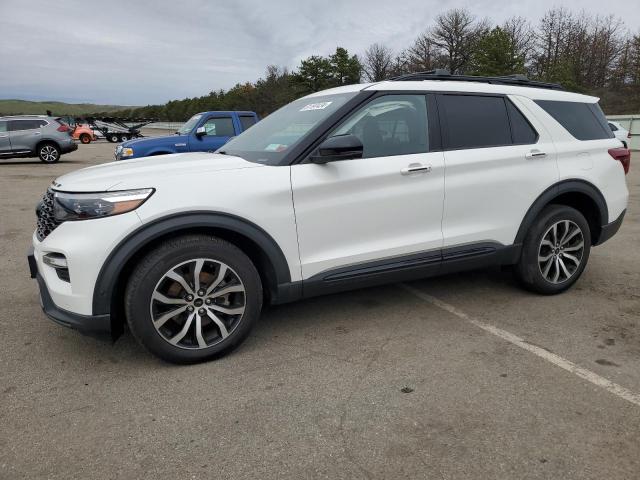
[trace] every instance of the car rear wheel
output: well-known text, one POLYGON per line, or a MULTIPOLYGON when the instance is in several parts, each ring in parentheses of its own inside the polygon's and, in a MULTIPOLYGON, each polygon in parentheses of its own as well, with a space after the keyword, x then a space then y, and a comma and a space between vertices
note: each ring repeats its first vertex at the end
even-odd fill
POLYGON ((60 148, 56 144, 52 143, 43 143, 38 148, 38 156, 41 161, 49 164, 58 162, 61 154, 60 148))
POLYGON ((84 133, 80 135, 79 139, 82 144, 89 144, 91 141, 91 136, 88 134, 84 133))
POLYGON ((189 235, 167 241, 147 255, 133 271, 125 291, 125 307, 128 325, 135 338, 152 353, 167 361, 175 363, 193 363, 221 356, 231 351, 246 338, 259 316, 262 304, 262 288, 259 274, 250 259, 239 249, 230 243, 215 237, 203 235, 189 235))
POLYGON ((521 257, 515 269, 516 275, 525 288, 543 294, 556 294, 564 291, 573 285, 578 279, 586 266, 589 257, 591 244, 591 235, 589 225, 584 216, 574 208, 562 205, 550 205, 544 209, 529 231, 524 241, 521 257))

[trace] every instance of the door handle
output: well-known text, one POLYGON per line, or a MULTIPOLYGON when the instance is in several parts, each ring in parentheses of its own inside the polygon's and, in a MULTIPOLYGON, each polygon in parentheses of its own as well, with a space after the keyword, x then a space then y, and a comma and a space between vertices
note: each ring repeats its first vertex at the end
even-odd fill
POLYGON ((525 154, 525 158, 529 159, 538 158, 543 158, 547 156, 546 152, 545 152, 538 150, 531 150, 531 151, 525 154))
POLYGON ((401 169, 401 174, 404 175, 409 175, 413 173, 418 173, 423 172, 427 173, 431 171, 432 167, 429 165, 425 165, 418 163, 413 163, 408 166, 408 167, 401 169))

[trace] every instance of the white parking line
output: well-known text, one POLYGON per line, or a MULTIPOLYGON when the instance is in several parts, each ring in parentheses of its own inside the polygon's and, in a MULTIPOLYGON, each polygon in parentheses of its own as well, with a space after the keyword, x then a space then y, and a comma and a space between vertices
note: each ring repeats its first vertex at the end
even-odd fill
POLYGON ((459 310, 455 307, 430 295, 426 294, 411 286, 404 284, 399 284, 400 287, 417 297, 470 323, 479 328, 508 342, 532 353, 563 369, 608 391, 613 394, 640 407, 640 395, 633 392, 591 371, 577 365, 572 362, 544 349, 529 343, 516 335, 476 319, 459 310))

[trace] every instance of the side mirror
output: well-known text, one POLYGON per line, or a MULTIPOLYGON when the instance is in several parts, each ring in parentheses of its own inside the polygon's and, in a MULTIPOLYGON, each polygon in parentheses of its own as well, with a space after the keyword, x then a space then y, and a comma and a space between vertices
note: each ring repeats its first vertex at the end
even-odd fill
POLYGON ((337 161, 362 158, 363 152, 363 145, 359 138, 351 134, 346 134, 327 138, 318 146, 318 154, 311 157, 311 162, 318 164, 324 164, 333 161, 337 161))
POLYGON ((195 135, 198 137, 200 137, 206 135, 206 130, 204 126, 201 126, 196 129, 195 135))

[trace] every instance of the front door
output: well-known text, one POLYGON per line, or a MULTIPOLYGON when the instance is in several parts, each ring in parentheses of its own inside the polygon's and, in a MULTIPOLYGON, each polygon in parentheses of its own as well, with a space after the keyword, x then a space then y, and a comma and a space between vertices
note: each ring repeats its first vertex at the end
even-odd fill
POLYGON ((232 138, 235 134, 235 130, 233 120, 230 116, 217 116, 208 118, 199 126, 205 128, 205 135, 196 135, 194 130, 189 141, 189 147, 190 151, 207 151, 212 152, 220 148, 232 138))
POLYGON ((389 94, 375 98, 352 114, 326 137, 348 134, 356 135, 364 145, 363 158, 331 162, 323 165, 304 162, 290 167, 303 280, 319 274, 325 276, 338 269, 349 267, 360 268, 371 262, 400 260, 412 254, 422 254, 438 263, 442 241, 441 225, 444 193, 444 168, 443 153, 430 147, 426 95, 389 94))

